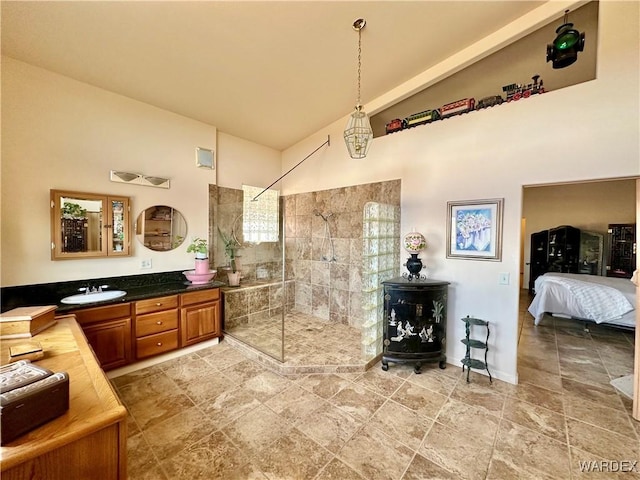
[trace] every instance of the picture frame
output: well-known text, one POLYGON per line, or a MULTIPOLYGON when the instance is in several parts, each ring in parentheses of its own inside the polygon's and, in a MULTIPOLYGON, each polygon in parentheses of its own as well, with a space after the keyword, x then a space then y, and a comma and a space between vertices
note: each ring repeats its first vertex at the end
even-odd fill
POLYGON ((503 207, 504 199, 490 199, 463 201, 451 201, 447 203, 448 214, 447 219, 447 248, 446 257, 474 260, 501 261, 502 251, 502 237, 503 207))
POLYGON ((214 152, 215 151, 201 147, 196 147, 196 164, 198 168, 215 169, 214 152))

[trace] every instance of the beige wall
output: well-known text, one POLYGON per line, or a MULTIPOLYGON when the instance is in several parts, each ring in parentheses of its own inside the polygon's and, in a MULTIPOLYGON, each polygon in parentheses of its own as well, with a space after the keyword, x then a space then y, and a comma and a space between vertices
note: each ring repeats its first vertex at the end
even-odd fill
MULTIPOLYGON (((636 197, 636 181, 632 179, 612 181, 530 187, 524 188, 523 199, 523 217, 526 222, 524 241, 524 262, 530 262, 530 237, 532 233, 562 225, 569 225, 580 229, 603 234, 606 243, 608 223, 635 223, 636 215, 635 201, 636 197)), ((524 286, 528 286, 529 276, 528 267, 524 267, 524 286)), ((603 261, 607 258, 605 253, 603 261)))
POLYGON ((214 127, 135 101, 6 57, 2 57, 2 91, 1 286, 7 286, 179 270, 192 268, 194 255, 186 253, 187 242, 173 252, 152 252, 132 238, 133 256, 108 259, 50 261, 49 190, 53 188, 131 196, 132 222, 143 209, 158 204, 174 206, 185 216, 188 228, 187 239, 197 236, 206 238, 208 234, 208 184, 240 184, 243 173, 255 184, 265 184, 280 175, 280 152, 217 131, 214 127), (110 182, 109 175, 111 169, 171 178, 171 189, 163 189, 110 182), (196 168, 194 151, 197 146, 216 149, 217 170, 196 168), (141 259, 151 259, 153 268, 145 271, 140 268, 141 259))
MULTIPOLYGON (((463 344, 464 328, 460 318, 470 315, 489 320, 492 326, 488 361, 497 378, 517 382, 517 327, 519 296, 520 249, 523 185, 640 176, 639 97, 639 2, 600 2, 599 37, 588 41, 589 48, 599 48, 596 80, 552 92, 375 139, 366 160, 350 160, 343 144, 342 131, 347 122, 345 117, 283 153, 283 172, 331 135, 331 145, 303 164, 285 181, 284 194, 400 178, 402 182, 402 234, 414 228, 426 235, 428 247, 421 256, 431 277, 451 282, 449 293, 447 358, 456 365, 464 355, 463 344), (485 198, 505 198, 502 262, 446 259, 447 201, 485 198), (510 274, 510 285, 498 285, 500 273, 510 274)), ((436 66, 418 79, 424 84, 429 75, 436 76, 450 64, 436 66)), ((387 97, 370 102, 375 106, 384 105, 387 97)), ((554 2, 548 2, 544 8, 562 8, 554 2)), ((409 90, 418 80, 406 84, 409 90)), ((541 19, 531 19, 531 26, 541 19)), ((397 97, 407 92, 395 91, 397 97)))
MULTIPOLYGON (((331 146, 322 149, 284 180, 284 195, 401 178, 402 234, 414 228, 427 236, 428 248, 422 255, 429 277, 450 281, 446 356, 455 365, 464 356, 462 316, 473 315, 492 322, 489 361, 496 378, 516 382, 517 328, 523 185, 640 176, 639 73, 639 2, 600 2, 599 39, 588 39, 588 48, 599 48, 596 80, 517 102, 375 139, 368 158, 356 162, 348 157, 341 137, 347 116, 285 151, 279 164, 279 153, 219 133, 217 184, 237 188, 249 171, 252 184, 268 183, 297 163, 331 135, 331 146), (446 259, 447 200, 505 198, 502 262, 446 259), (500 273, 510 273, 510 285, 497 285, 500 273)), ((192 260, 183 247, 177 252, 152 254, 136 245, 134 257, 126 259, 51 262, 49 258, 48 189, 67 188, 132 195, 135 212, 161 200, 184 211, 191 236, 207 234, 207 185, 215 182, 214 173, 194 169, 193 149, 210 143, 216 129, 3 57, 2 72, 2 286, 148 272, 139 270, 140 258, 153 258, 154 272, 190 267, 192 260), (171 177, 173 189, 165 191, 108 182, 108 169, 119 168, 171 177)), ((463 54, 451 58, 364 107, 371 113, 457 66, 500 44, 493 35, 463 54)), ((531 31, 550 17, 537 18, 535 13, 508 27, 515 31, 531 31)), ((567 2, 547 2, 541 7, 560 17, 567 2)))

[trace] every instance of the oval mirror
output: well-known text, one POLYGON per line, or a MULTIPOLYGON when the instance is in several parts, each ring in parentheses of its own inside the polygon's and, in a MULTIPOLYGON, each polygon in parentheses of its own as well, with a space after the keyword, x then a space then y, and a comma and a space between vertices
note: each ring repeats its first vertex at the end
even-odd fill
POLYGON ((169 206, 160 205, 150 207, 139 214, 136 221, 135 228, 136 238, 146 247, 155 251, 169 251, 175 249, 183 243, 186 237, 187 229, 186 221, 183 215, 177 210, 169 206))

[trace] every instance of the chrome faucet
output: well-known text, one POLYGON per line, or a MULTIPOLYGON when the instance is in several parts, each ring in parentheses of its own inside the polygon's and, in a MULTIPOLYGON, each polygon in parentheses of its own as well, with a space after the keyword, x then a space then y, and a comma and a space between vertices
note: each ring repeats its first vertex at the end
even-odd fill
POLYGON ((82 287, 78 289, 78 291, 83 292, 87 295, 90 294, 103 292, 103 289, 105 289, 109 287, 109 285, 101 285, 97 287, 92 285, 88 283, 85 287, 82 287))

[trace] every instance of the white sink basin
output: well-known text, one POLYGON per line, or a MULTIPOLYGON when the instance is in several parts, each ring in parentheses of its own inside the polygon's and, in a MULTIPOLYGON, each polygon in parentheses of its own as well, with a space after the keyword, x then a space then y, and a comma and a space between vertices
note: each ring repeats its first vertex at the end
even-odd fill
POLYGON ((82 304, 100 302, 114 299, 119 298, 126 295, 127 291, 117 290, 110 290, 106 291, 89 293, 88 294, 84 293, 74 295, 66 297, 61 300, 61 303, 66 304, 82 304))

